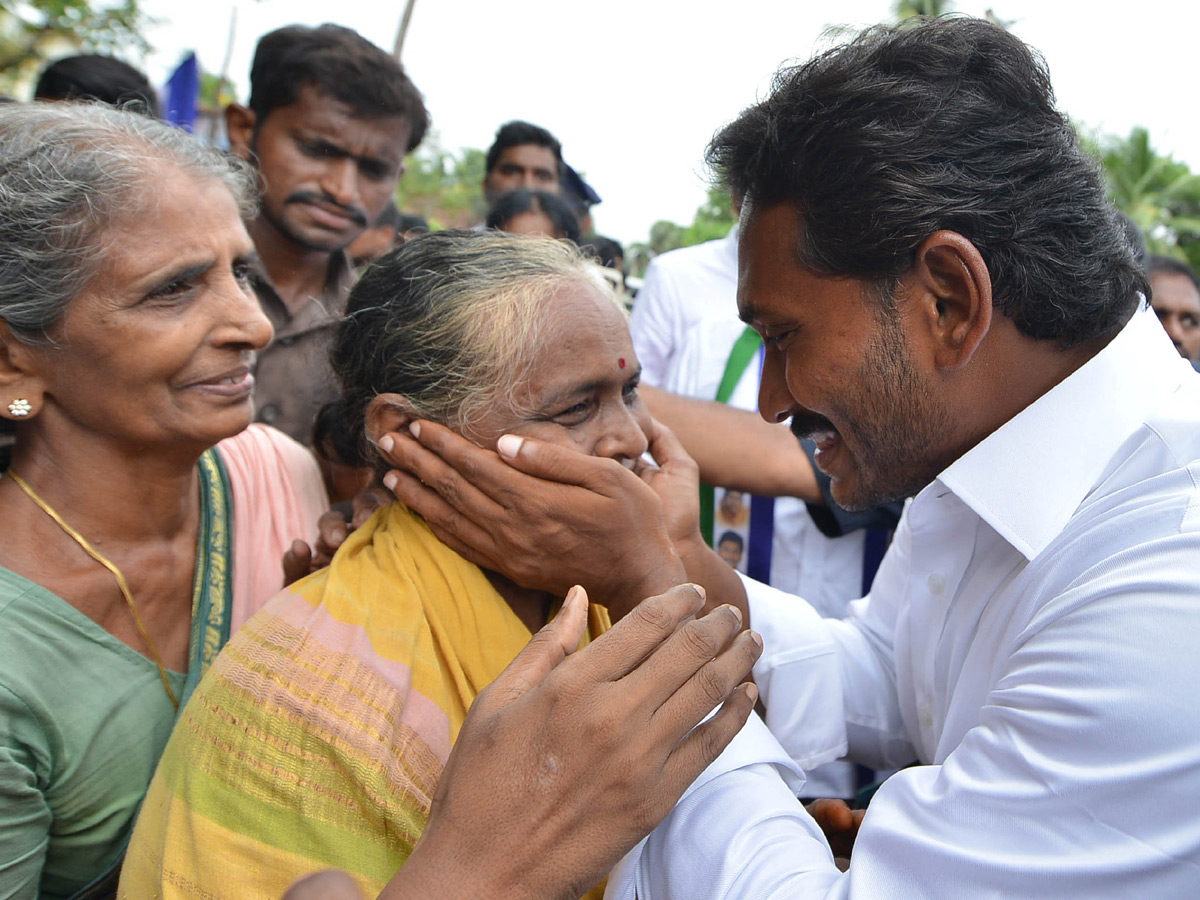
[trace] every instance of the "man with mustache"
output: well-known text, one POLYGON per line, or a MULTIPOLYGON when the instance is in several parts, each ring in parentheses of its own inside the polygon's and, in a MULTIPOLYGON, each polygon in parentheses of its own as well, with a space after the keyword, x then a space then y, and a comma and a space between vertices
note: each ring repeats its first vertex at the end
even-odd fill
POLYGON ((420 143, 429 124, 421 95, 394 59, 350 29, 328 24, 317 27, 288 26, 269 33, 258 42, 251 70, 251 93, 248 107, 232 104, 225 111, 231 151, 257 168, 261 193, 259 209, 247 223, 261 262, 253 285, 276 333, 273 343, 259 354, 256 376, 257 418, 284 431, 302 443, 310 444, 315 413, 338 392, 326 359, 327 337, 341 316, 355 273, 344 250, 380 214, 393 195, 403 171, 403 157, 420 143))
MULTIPOLYGON (((1150 288, 1096 166, 1082 151, 1070 122, 1055 106, 1045 62, 1011 33, 981 20, 947 17, 896 30, 880 28, 776 76, 772 92, 715 136, 708 159, 741 204, 738 314, 765 339, 759 412, 813 440, 838 504, 857 510, 914 494, 870 591, 844 619, 823 619, 805 602, 736 576, 698 537, 693 466, 667 434, 655 433, 649 446, 661 468, 604 466, 529 438, 502 436, 495 455, 473 448, 430 421, 390 441, 399 470, 385 481, 465 555, 539 588, 579 583, 615 614, 685 578, 704 585, 708 604, 740 603, 765 648, 753 670, 770 731, 801 769, 840 755, 880 767, 919 759, 884 782, 858 827, 848 873, 839 872, 825 837, 769 762, 769 743, 737 747, 714 778, 711 769, 609 879, 609 897, 888 900, 989 897, 1074 899, 1195 896, 1200 873, 1197 629, 1200 618, 1200 376, 1180 361, 1146 301, 1150 288)), ((586 740, 544 752, 585 764, 586 740)))

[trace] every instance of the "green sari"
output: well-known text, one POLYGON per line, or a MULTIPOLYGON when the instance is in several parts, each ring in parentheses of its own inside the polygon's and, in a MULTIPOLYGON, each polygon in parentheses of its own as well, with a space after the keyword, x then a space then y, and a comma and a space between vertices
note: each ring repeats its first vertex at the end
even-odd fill
MULTIPOLYGON (((0 784, 0 882, 12 895, 95 900, 115 896, 117 878, 136 814, 177 715, 165 692, 155 663, 118 640, 59 596, 7 569, 0 569, 0 784)), ((205 453, 198 464, 202 511, 196 560, 188 673, 167 672, 173 689, 183 705, 230 636, 232 596, 232 494, 227 469, 215 449, 205 453)))

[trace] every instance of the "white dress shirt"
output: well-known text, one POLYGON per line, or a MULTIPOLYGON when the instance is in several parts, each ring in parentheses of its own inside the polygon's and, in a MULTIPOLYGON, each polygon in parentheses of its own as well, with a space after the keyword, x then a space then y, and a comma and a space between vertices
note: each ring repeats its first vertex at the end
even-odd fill
POLYGON ((1141 311, 1102 352, 955 462, 913 501, 868 595, 845 621, 822 620, 807 605, 748 581, 752 626, 763 634, 766 651, 754 669, 772 733, 804 767, 844 753, 878 767, 917 757, 924 764, 893 774, 875 797, 858 835, 849 873, 838 873, 810 819, 791 800, 768 741, 757 764, 743 745, 738 762, 689 791, 674 812, 613 872, 609 897, 668 898, 1056 898, 1200 898, 1200 377, 1175 353, 1152 313, 1141 311))
POLYGON ((682 348, 687 333, 698 323, 708 318, 736 316, 737 268, 737 225, 725 238, 667 252, 652 260, 634 302, 629 324, 634 348, 642 369, 642 382, 655 387, 663 387, 672 361, 682 348))

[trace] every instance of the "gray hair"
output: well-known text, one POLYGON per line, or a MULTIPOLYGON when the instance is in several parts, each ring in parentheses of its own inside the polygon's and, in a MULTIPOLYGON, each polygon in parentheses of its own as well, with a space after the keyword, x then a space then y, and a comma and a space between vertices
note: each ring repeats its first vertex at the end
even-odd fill
POLYGON ((154 202, 152 167, 163 162, 193 174, 215 178, 227 186, 244 214, 252 210, 254 199, 253 181, 244 164, 205 146, 188 134, 159 121, 99 104, 77 103, 0 104, 0 317, 18 340, 33 345, 48 345, 68 306, 95 275, 110 244, 110 225, 120 218, 141 211, 154 202))
POLYGON ((589 285, 621 306, 595 266, 568 242, 484 231, 442 231, 415 238, 376 262, 354 287, 330 357, 344 393, 329 437, 338 456, 348 462, 370 462, 364 435, 365 410, 372 399, 383 392, 404 395, 417 416, 444 424, 469 437, 478 414, 502 402, 519 413, 527 407, 528 369, 548 314, 547 302, 561 289, 574 283, 589 285))

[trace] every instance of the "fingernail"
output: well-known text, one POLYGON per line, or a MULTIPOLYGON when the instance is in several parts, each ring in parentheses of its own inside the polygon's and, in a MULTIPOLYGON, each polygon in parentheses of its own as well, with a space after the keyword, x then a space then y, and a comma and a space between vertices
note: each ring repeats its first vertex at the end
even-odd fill
POLYGON ((759 693, 757 686, 753 683, 747 683, 743 686, 745 691, 752 704, 757 704, 759 693))
POLYGON ((378 446, 386 453, 390 453, 394 446, 394 440, 390 434, 385 434, 380 440, 378 446))
POLYGON ((749 633, 752 640, 756 643, 759 648, 763 648, 763 641, 761 635, 755 631, 751 630, 749 633))
POLYGON ((415 438, 419 438, 420 434, 420 425, 418 421, 414 421, 410 423, 409 428, 410 432, 415 438))
POLYGON ((507 434, 500 437, 497 443, 497 449, 500 455, 506 458, 511 459, 515 458, 519 453, 525 439, 515 435, 507 434))
POLYGON ((702 585, 694 583, 690 583, 690 586, 698 593, 701 600, 706 600, 707 596, 706 590, 702 585))
POLYGON ((743 620, 742 614, 739 608, 732 604, 726 604, 726 607, 734 616, 740 626, 743 620))
POLYGON ((396 485, 398 481, 398 476, 390 471, 383 478, 383 483, 388 490, 394 493, 396 485))
POLYGON ((580 599, 581 596, 586 596, 586 593, 581 585, 576 584, 568 592, 564 601, 564 605, 576 602, 580 599))

